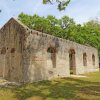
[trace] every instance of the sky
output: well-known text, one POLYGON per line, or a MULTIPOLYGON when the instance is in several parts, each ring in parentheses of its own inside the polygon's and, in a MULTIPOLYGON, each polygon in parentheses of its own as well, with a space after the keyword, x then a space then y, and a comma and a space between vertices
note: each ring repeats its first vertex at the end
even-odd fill
POLYGON ((0 27, 4 25, 11 17, 17 18, 18 16, 21 12, 31 15, 37 14, 41 16, 45 16, 50 15, 57 16, 55 17, 60 18, 65 15, 66 15, 74 19, 76 23, 84 24, 82 23, 89 21, 91 19, 96 17, 96 16, 100 17, 100 0, 71 0, 70 4, 67 6, 66 10, 62 11, 60 11, 57 9, 57 5, 56 4, 52 5, 48 4, 49 5, 44 5, 42 4, 42 0, 0 0, 0 8, 2 11, 0 14, 0 27))

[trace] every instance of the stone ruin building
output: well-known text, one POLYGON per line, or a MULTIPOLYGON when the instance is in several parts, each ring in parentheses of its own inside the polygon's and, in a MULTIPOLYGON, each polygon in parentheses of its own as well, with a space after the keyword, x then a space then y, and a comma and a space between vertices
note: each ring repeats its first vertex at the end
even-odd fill
POLYGON ((96 48, 89 46, 82 45, 74 42, 49 35, 44 33, 29 29, 29 28, 13 18, 11 18, 0 30, 0 77, 2 77, 10 81, 19 82, 25 82, 23 83, 36 81, 43 80, 48 80, 53 78, 64 77, 68 77, 72 74, 83 74, 88 72, 92 72, 99 71, 99 65, 98 52, 96 48))

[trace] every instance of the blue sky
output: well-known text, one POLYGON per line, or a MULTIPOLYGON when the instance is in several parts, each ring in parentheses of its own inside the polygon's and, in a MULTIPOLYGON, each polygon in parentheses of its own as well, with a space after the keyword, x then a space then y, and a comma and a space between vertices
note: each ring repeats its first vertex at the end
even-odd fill
POLYGON ((0 13, 0 26, 4 25, 8 19, 9 20, 12 17, 18 18, 16 17, 22 12, 33 15, 33 14, 37 14, 41 16, 53 15, 57 17, 58 18, 62 17, 62 16, 66 15, 70 17, 74 18, 74 19, 77 23, 81 23, 81 24, 87 21, 92 18, 96 18, 95 17, 100 15, 100 0, 71 0, 71 2, 68 6, 65 11, 61 11, 61 12, 57 10, 57 6, 55 5, 44 5, 42 4, 42 0, 0 0, 0 9, 2 9, 2 13, 0 13))

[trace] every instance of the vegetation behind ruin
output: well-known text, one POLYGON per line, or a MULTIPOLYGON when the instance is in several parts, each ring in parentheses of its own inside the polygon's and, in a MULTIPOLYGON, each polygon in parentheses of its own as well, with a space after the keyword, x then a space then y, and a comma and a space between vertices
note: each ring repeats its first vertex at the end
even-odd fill
POLYGON ((68 39, 72 41, 74 41, 78 43, 86 45, 90 45, 98 49, 99 53, 99 59, 100 57, 100 25, 99 21, 95 19, 83 24, 83 25, 80 24, 76 24, 75 21, 71 18, 67 16, 63 16, 63 17, 59 19, 58 20, 55 16, 49 15, 46 17, 42 17, 37 15, 33 15, 33 16, 22 13, 18 16, 18 18, 19 20, 30 28, 38 31, 53 35, 57 37, 63 38, 64 39, 68 39))

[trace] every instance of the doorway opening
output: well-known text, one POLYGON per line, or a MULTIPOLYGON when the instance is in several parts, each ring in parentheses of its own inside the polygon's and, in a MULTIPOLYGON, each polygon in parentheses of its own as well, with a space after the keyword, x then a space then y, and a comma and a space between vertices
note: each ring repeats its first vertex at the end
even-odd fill
POLYGON ((70 70, 70 74, 76 74, 76 65, 75 54, 75 50, 74 49, 70 49, 69 54, 69 62, 70 70))
POLYGON ((49 47, 47 50, 47 57, 48 55, 47 59, 48 65, 52 67, 50 68, 56 68, 56 49, 52 47, 49 47))
POLYGON ((92 57, 92 61, 94 67, 95 65, 95 55, 93 53, 92 57))
POLYGON ((87 66, 87 54, 85 53, 83 53, 83 66, 87 66))

